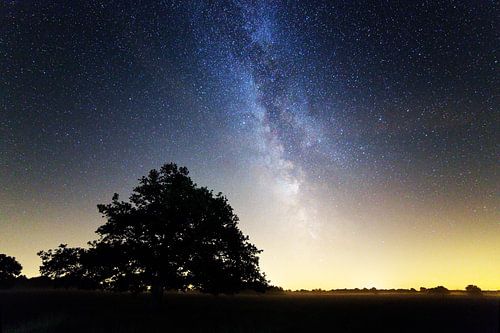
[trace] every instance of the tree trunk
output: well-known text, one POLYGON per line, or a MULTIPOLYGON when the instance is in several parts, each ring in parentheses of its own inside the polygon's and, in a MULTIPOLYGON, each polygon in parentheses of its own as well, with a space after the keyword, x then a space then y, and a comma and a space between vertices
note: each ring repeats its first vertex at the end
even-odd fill
POLYGON ((162 308, 163 302, 163 295, 164 289, 162 285, 158 283, 156 284, 155 284, 151 287, 152 301, 153 306, 154 310, 159 310, 162 308))

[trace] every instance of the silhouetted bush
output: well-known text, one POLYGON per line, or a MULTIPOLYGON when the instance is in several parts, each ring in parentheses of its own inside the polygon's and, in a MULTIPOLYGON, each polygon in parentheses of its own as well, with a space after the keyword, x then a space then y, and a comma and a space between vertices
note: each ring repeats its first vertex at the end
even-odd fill
POLYGON ((438 286, 436 287, 427 289, 427 292, 433 294, 440 294, 442 295, 449 294, 449 290, 443 286, 438 286))
POLYGON ((481 295, 482 293, 482 291, 478 286, 474 285, 468 285, 465 289, 468 294, 471 295, 481 295))
POLYGON ((22 276, 16 280, 15 284, 15 288, 22 289, 50 289, 54 288, 54 281, 48 277, 43 276, 28 278, 22 276))
POLYGON ((282 287, 276 286, 270 285, 272 286, 267 287, 266 292, 267 293, 273 293, 280 294, 285 292, 282 287))

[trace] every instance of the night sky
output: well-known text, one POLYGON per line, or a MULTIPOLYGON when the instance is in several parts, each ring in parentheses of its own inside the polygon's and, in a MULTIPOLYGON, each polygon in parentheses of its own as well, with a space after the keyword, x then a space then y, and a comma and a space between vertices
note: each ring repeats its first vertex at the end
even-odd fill
POLYGON ((3 1, 0 5, 0 252, 17 257, 28 276, 38 275, 38 250, 52 248, 63 242, 77 247, 96 237, 94 230, 104 222, 95 205, 109 202, 114 191, 127 198, 139 177, 169 161, 188 167, 195 182, 225 194, 241 220, 240 227, 261 250, 261 266, 272 283, 287 288, 402 288, 443 285, 461 289, 472 282, 484 289, 500 289, 500 221, 499 130, 500 82, 498 58, 499 40, 499 5, 497 1, 381 1, 377 4, 359 1, 3 1))

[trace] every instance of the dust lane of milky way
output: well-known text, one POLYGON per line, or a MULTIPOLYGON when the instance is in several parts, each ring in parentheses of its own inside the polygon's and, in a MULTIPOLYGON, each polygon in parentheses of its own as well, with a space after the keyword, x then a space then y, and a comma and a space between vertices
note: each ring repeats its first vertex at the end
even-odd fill
POLYGON ((126 197, 140 176, 170 160, 188 167, 196 183, 225 193, 241 220, 241 227, 262 250, 262 268, 273 283, 288 288, 328 288, 359 287, 400 288, 441 285, 459 289, 472 282, 485 289, 498 289, 500 242, 498 147, 499 95, 497 2, 418 1, 396 5, 387 1, 368 6, 348 1, 157 1, 92 1, 77 3, 5 1, 0 9, 0 172, 0 251, 18 257, 28 276, 36 276, 39 262, 35 252, 64 243, 79 247, 95 237, 93 232, 102 221, 94 205, 109 201, 115 191, 126 197))

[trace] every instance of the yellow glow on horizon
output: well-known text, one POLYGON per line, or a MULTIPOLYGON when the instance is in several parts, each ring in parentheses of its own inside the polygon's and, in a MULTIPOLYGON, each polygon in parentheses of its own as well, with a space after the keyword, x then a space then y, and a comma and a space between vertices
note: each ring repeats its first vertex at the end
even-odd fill
MULTIPOLYGON (((500 227, 493 212, 478 217, 471 212, 453 207, 444 210, 434 216, 427 214, 416 214, 415 210, 391 208, 381 205, 355 218, 329 212, 321 223, 318 236, 311 236, 303 222, 292 224, 290 218, 303 219, 302 210, 285 212, 281 207, 271 209, 257 203, 244 207, 236 199, 233 205, 241 219, 240 227, 260 249, 265 250, 261 256, 261 267, 273 284, 288 289, 316 289, 368 288, 375 287, 380 289, 434 287, 441 284, 449 289, 463 290, 467 284, 474 284, 485 290, 500 290, 500 227)), ((103 221, 96 212, 93 202, 78 209, 56 207, 44 212, 44 218, 39 218, 40 212, 35 209, 9 218, 12 224, 2 226, 2 233, 10 236, 1 239, 1 251, 17 258, 24 267, 23 274, 31 277, 38 275, 39 258, 35 255, 38 250, 53 248, 62 243, 67 243, 71 246, 85 246, 86 242, 96 237, 94 231, 103 221)), ((272 199, 263 197, 262 205, 272 199)))

